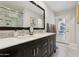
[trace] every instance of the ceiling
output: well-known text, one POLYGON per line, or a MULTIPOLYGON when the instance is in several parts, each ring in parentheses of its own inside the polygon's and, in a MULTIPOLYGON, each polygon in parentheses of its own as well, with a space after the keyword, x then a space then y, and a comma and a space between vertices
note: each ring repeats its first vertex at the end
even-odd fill
POLYGON ((60 12, 61 11, 70 9, 76 7, 77 1, 45 1, 45 3, 52 11, 56 12, 60 12))
MULTIPOLYGON (((77 1, 44 1, 47 6, 53 11, 55 12, 59 12, 65 10, 70 9, 75 7, 77 3, 77 1)), ((21 10, 25 8, 28 8, 37 12, 41 10, 40 9, 35 7, 34 5, 29 3, 30 2, 22 1, 13 1, 15 2, 10 1, 4 2, 6 1, 1 1, 0 4, 2 4, 8 7, 13 8, 19 10, 21 10)))
POLYGON ((25 9, 29 9, 27 10, 32 11, 39 14, 42 14, 44 12, 42 10, 33 4, 28 1, 0 1, 0 6, 3 5, 3 6, 11 8, 15 10, 22 11, 25 9), (39 12, 38 13, 38 11, 39 11, 39 12))

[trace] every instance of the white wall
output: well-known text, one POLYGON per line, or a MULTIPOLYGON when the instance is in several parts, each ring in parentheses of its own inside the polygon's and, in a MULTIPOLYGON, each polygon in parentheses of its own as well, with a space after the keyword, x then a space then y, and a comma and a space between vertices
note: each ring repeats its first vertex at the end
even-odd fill
POLYGON ((76 23, 76 38, 78 46, 79 48, 79 24, 76 23))
MULTIPOLYGON (((43 2, 45 1, 38 1, 40 2, 36 1, 35 2, 43 8, 45 9, 45 24, 47 23, 51 24, 55 24, 55 16, 54 12, 50 10, 50 8, 43 2)), ((46 30, 46 26, 45 25, 45 30, 46 30)))
MULTIPOLYGON (((78 25, 76 21, 76 38, 78 46, 79 48, 79 23, 78 25)), ((79 6, 79 1, 78 4, 79 6)), ((76 18, 76 20, 77 20, 77 19, 76 18)))

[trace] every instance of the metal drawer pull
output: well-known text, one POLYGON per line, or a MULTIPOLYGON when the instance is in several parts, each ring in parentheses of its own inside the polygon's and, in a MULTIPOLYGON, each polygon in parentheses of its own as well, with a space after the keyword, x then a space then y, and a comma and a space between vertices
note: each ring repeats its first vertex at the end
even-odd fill
POLYGON ((39 48, 37 48, 37 53, 38 55, 39 48))
POLYGON ((33 55, 35 56, 35 48, 33 51, 33 55))

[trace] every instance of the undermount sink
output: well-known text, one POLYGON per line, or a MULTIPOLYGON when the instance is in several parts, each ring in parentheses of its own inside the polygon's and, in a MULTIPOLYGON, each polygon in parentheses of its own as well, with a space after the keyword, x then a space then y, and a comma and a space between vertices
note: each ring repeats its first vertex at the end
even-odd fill
POLYGON ((16 37, 20 39, 23 38, 27 38, 31 36, 29 35, 26 35, 22 36, 18 36, 16 37))
POLYGON ((45 33, 40 34, 42 33, 37 33, 39 34, 28 35, 20 36, 16 36, 17 39, 24 39, 29 38, 29 39, 33 38, 37 38, 41 36, 42 38, 43 35, 47 36, 47 34, 45 33))
POLYGON ((19 39, 28 38, 33 38, 38 37, 38 34, 33 34, 35 35, 29 35, 19 36, 15 37, 19 39))

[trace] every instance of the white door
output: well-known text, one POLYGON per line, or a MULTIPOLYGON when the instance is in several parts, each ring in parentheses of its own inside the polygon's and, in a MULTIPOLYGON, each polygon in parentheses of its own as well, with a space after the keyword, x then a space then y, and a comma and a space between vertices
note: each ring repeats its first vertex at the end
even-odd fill
POLYGON ((65 32, 61 35, 59 34, 60 26, 60 21, 59 20, 60 18, 55 19, 58 20, 56 21, 57 27, 57 41, 59 42, 66 43, 72 45, 76 44, 76 37, 75 39, 76 35, 76 26, 75 22, 76 24, 75 15, 73 15, 71 16, 70 14, 68 15, 61 16, 61 19, 65 21, 66 27, 66 28, 65 32))
POLYGON ((66 43, 66 38, 65 40, 66 33, 65 35, 66 29, 66 19, 64 18, 58 18, 57 21, 57 41, 59 42, 66 43))
POLYGON ((67 23, 66 28, 66 38, 69 45, 75 45, 76 43, 76 21, 74 16, 71 16, 69 20, 67 20, 66 25, 67 23))

